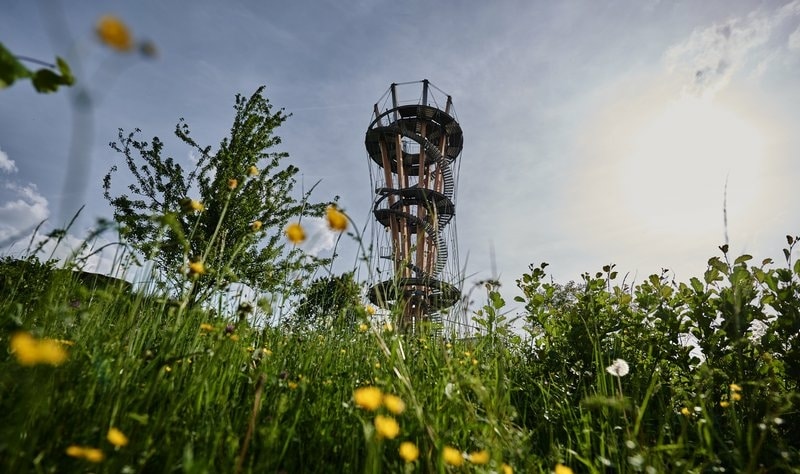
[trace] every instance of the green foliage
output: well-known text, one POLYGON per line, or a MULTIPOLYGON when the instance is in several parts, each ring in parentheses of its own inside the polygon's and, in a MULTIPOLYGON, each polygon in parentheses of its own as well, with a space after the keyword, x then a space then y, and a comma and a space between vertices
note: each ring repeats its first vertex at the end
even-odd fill
POLYGON ((103 180, 104 195, 114 209, 114 218, 122 227, 123 237, 165 276, 173 289, 185 287, 188 262, 202 261, 207 273, 195 272, 191 287, 191 301, 200 301, 218 289, 237 281, 265 291, 289 291, 288 276, 291 272, 310 270, 320 263, 296 249, 288 250, 282 232, 290 219, 310 215, 321 215, 325 205, 308 203, 309 191, 298 201, 292 194, 298 167, 283 164, 289 154, 270 151, 282 141, 273 132, 288 118, 281 110, 274 112, 261 87, 249 99, 237 94, 234 108, 236 112, 229 137, 223 139, 215 153, 208 147, 202 147, 191 137, 188 125, 181 119, 174 133, 199 154, 195 168, 187 172, 174 158, 162 156, 164 143, 156 137, 149 143, 135 138, 139 130, 126 135, 120 130, 118 140, 110 146, 125 157, 125 164, 133 179, 126 194, 112 194, 112 177, 117 170, 115 164, 103 180), (199 196, 195 202, 190 196, 195 193, 199 196))
POLYGON ((75 79, 68 64, 61 57, 56 57, 56 65, 32 71, 24 66, 20 60, 0 42, 0 89, 11 86, 15 81, 23 79, 30 79, 37 92, 44 93, 56 92, 60 86, 70 86, 74 84, 75 79))
POLYGON ((311 282, 304 290, 289 325, 295 329, 324 327, 351 330, 359 316, 363 316, 364 312, 360 305, 361 297, 361 289, 359 285, 354 279, 354 272, 350 272, 335 276, 328 276, 319 278, 311 282))
POLYGON ((787 268, 770 268, 770 259, 755 267, 748 266, 753 257, 745 254, 729 262, 726 246, 720 247, 724 258, 712 257, 702 280, 693 277, 688 284, 672 281, 667 271, 651 276, 637 286, 613 285, 616 275, 611 264, 593 276, 584 273, 582 284, 568 287, 545 281, 545 264, 532 269, 517 282, 523 293, 531 345, 523 350, 526 362, 515 376, 521 381, 515 404, 522 407, 544 406, 546 423, 535 410, 522 412, 524 423, 559 455, 573 458, 593 471, 603 471, 607 462, 638 470, 648 465, 660 472, 691 469, 723 469, 736 471, 787 470, 797 456, 800 422, 796 414, 800 379, 797 375, 799 340, 800 276, 794 271, 790 257, 796 238, 788 237, 787 268), (631 374, 616 380, 603 370, 617 358, 629 362, 631 374), (660 456, 669 451, 674 460, 660 456), (584 430, 591 430, 593 437, 587 438, 584 430))

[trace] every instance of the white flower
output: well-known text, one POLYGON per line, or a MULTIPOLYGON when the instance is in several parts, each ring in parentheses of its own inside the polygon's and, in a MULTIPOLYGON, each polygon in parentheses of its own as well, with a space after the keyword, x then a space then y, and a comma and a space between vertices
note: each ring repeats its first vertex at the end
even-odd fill
POLYGON ((621 359, 617 359, 612 362, 612 364, 605 369, 610 374, 619 377, 623 377, 629 373, 629 365, 625 360, 621 359))

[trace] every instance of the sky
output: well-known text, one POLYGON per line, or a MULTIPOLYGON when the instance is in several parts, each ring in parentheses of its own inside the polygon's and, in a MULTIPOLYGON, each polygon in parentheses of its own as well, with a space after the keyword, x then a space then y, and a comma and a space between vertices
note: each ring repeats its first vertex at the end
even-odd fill
MULTIPOLYGON (((89 108, 75 108, 77 88, 43 96, 22 82, 0 91, 0 242, 18 242, 0 252, 18 255, 33 227, 45 220, 42 230, 64 225, 82 204, 86 206, 67 239, 77 243, 97 218, 113 216, 100 188, 103 175, 122 158, 108 147, 120 128, 164 139, 167 153, 188 166, 194 157, 172 134, 178 119, 184 116, 198 142, 215 147, 231 127, 235 94, 250 95, 262 84, 273 105, 293 115, 277 132, 293 163, 301 169, 297 186, 307 188, 321 180, 312 197, 321 202, 340 196, 341 207, 368 232, 372 199, 364 137, 375 103, 393 83, 427 79, 451 96, 464 136, 456 204, 458 240, 465 292, 482 279, 499 279, 507 300, 520 293, 514 283, 532 264, 549 263, 549 275, 562 284, 612 263, 629 284, 667 268, 679 282, 703 274, 708 259, 727 241, 732 253, 780 261, 787 234, 800 235, 800 159, 800 86, 800 1, 709 0, 705 1, 373 1, 137 1, 75 2, 8 0, 0 16, 0 40, 14 53, 50 62, 57 55, 67 58, 88 95, 89 108), (152 41, 159 51, 156 59, 110 51, 95 40, 94 25, 102 14, 115 14, 127 23, 136 39, 152 41)), ((335 240, 320 223, 312 223, 307 251, 326 255, 335 240)), ((357 245, 348 239, 339 243, 341 272, 352 267, 357 245)))

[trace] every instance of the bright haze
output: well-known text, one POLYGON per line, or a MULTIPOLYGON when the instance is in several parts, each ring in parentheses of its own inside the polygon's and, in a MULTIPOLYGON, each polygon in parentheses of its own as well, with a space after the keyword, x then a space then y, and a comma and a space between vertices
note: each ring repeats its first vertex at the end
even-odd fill
MULTIPOLYGON (((157 135, 166 141, 168 154, 189 165, 193 156, 171 135, 178 118, 185 117, 198 143, 216 146, 229 130, 235 93, 250 94, 263 83, 272 104, 294 114, 278 131, 307 188, 322 179, 313 196, 322 201, 339 194, 342 206, 360 225, 369 222, 371 198, 364 137, 375 103, 392 83, 425 79, 452 96, 464 137, 456 201, 459 247, 468 287, 483 278, 500 278, 505 296, 516 295, 515 282, 531 263, 548 262, 555 281, 567 282, 611 263, 632 282, 669 268, 679 281, 701 275, 708 261, 727 240, 732 253, 779 259, 786 234, 800 235, 800 1, 416 1, 168 1, 60 2, 12 0, 2 5, 0 39, 13 53, 52 62, 56 54, 68 58, 91 95, 90 115, 74 112, 74 88, 49 95, 36 94, 27 82, 0 91, 0 241, 19 234, 47 218, 46 228, 63 225, 82 204, 87 205, 72 233, 76 240, 96 218, 112 216, 101 190, 102 176, 122 158, 107 147, 121 129, 141 128, 143 139, 157 135), (101 46, 94 37, 94 22, 108 12, 126 21, 137 40, 151 40, 159 49, 153 61, 135 53, 122 55, 101 46), (80 162, 69 162, 74 121, 91 122, 80 162)), ((330 252, 333 239, 317 224, 311 252, 330 252)), ((340 243, 342 272, 353 265, 356 244, 346 239, 340 243)))

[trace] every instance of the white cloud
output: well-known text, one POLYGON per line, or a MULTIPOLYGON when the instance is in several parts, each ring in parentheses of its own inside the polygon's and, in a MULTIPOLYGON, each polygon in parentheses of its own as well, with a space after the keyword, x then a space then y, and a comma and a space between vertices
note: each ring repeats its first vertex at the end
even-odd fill
POLYGON ((15 162, 9 158, 7 153, 3 152, 0 148, 0 171, 8 173, 13 173, 17 171, 17 168, 15 162))
POLYGON ((790 51, 800 51, 800 26, 794 32, 790 34, 787 45, 790 51))
POLYGON ((306 233, 307 239, 298 246, 307 254, 315 256, 319 256, 320 253, 333 250, 338 234, 330 230, 325 219, 312 217, 313 218, 307 218, 302 221, 302 225, 306 233))
MULTIPOLYGON (((712 96, 727 86, 734 74, 745 66, 750 59, 758 60, 757 54, 770 40, 783 21, 800 15, 800 0, 796 0, 778 9, 772 10, 757 9, 742 17, 731 18, 721 23, 715 23, 705 28, 695 30, 688 39, 669 48, 664 57, 668 72, 676 72, 690 79, 686 87, 687 91, 700 96, 712 96)), ((800 39, 793 35, 799 44, 800 39)))
POLYGON ((34 184, 20 185, 13 183, 6 183, 4 188, 12 193, 12 198, 0 204, 0 242, 13 238, 19 234, 28 232, 41 222, 49 217, 50 213, 47 199, 39 193, 37 188, 34 184))

